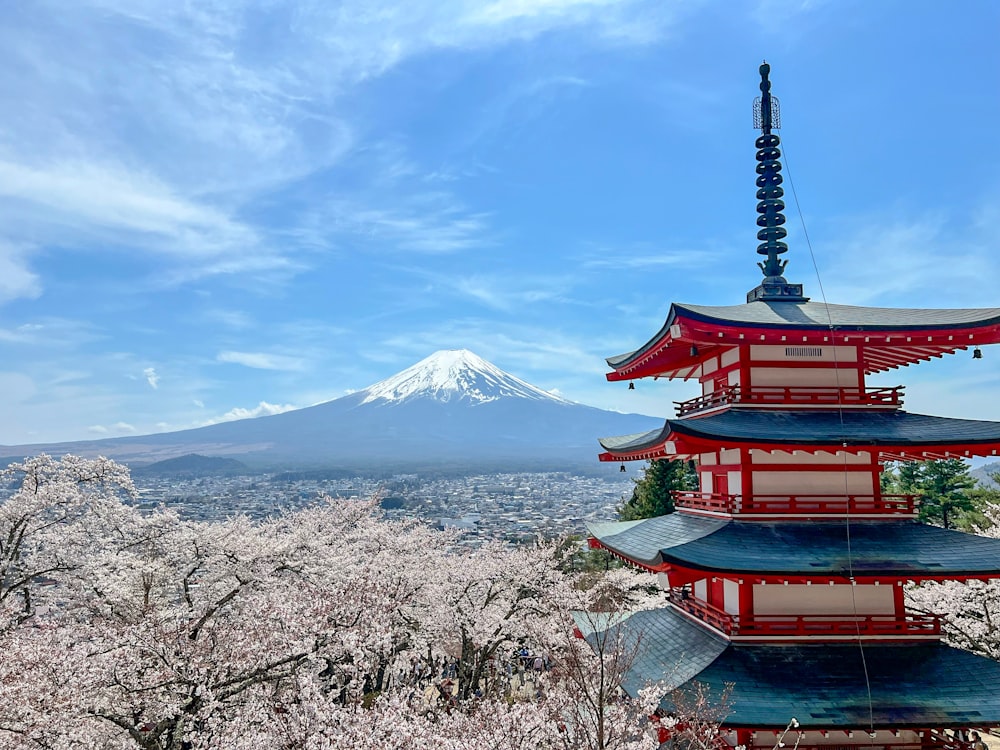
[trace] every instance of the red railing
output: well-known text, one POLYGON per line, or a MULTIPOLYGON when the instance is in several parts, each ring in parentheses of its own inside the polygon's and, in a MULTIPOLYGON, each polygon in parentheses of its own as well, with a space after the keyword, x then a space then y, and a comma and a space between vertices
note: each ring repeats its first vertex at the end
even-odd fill
POLYGON ((869 636, 902 635, 941 635, 940 619, 933 615, 907 614, 901 618, 894 615, 860 615, 856 617, 848 615, 815 615, 801 616, 779 615, 760 615, 742 618, 738 618, 737 629, 739 635, 783 636, 834 635, 854 636, 859 634, 869 636))
POLYGON ((908 613, 901 617, 894 615, 756 615, 745 617, 730 614, 692 596, 685 589, 672 589, 668 597, 672 603, 729 636, 760 636, 777 638, 821 636, 940 636, 941 625, 939 616, 908 613))
POLYGON ((857 495, 821 495, 817 494, 755 495, 744 497, 738 495, 684 491, 673 491, 674 501, 678 507, 732 514, 806 514, 811 513, 834 514, 841 513, 904 515, 915 515, 919 496, 908 494, 857 495))
POLYGON ((675 402, 677 417, 729 404, 758 405, 824 406, 849 406, 868 405, 897 407, 901 405, 904 386, 881 388, 795 387, 773 386, 732 386, 682 402, 675 402))
POLYGON ((705 493, 694 491, 680 491, 674 490, 672 493, 675 505, 678 507, 732 514, 736 512, 741 498, 737 495, 714 493, 705 493))
POLYGON ((702 621, 729 635, 736 635, 736 618, 732 615, 692 596, 685 589, 672 589, 669 593, 669 599, 673 604, 690 613, 702 621))

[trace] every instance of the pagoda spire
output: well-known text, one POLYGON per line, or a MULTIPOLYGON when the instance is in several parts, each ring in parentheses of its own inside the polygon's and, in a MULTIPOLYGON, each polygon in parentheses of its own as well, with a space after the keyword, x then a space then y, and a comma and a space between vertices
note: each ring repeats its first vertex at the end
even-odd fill
POLYGON ((788 251, 788 246, 783 240, 786 236, 782 182, 780 155, 780 137, 771 130, 780 127, 780 111, 778 99, 771 95, 770 66, 764 61, 759 69, 761 80, 760 86, 761 96, 754 100, 754 127, 761 130, 761 134, 756 140, 757 177, 756 182, 758 241, 757 253, 767 258, 758 264, 765 277, 762 284, 747 294, 747 302, 762 300, 780 300, 804 301, 801 284, 789 284, 782 275, 788 260, 780 260, 778 256, 788 251))

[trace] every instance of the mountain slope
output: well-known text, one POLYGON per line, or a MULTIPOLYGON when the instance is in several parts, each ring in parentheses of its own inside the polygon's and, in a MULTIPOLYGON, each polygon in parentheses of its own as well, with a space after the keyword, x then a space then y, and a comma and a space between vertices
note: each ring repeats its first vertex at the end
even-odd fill
POLYGON ((662 419, 606 411, 570 402, 522 381, 466 350, 440 351, 413 366, 363 390, 335 400, 280 414, 217 424, 178 432, 85 442, 0 448, 0 454, 63 453, 102 454, 138 465, 192 453, 233 457, 258 466, 396 467, 477 464, 515 469, 522 466, 596 465, 599 436, 633 433, 662 426, 662 419))

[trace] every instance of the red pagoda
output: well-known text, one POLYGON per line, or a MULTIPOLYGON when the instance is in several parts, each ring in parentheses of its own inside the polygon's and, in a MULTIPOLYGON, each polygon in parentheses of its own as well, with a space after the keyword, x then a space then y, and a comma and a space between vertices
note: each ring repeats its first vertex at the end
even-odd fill
MULTIPOLYGON (((770 95, 769 65, 761 65, 761 95, 755 103, 759 255, 764 278, 743 304, 728 306, 673 304, 662 328, 637 350, 608 359, 611 382, 643 378, 698 379, 702 395, 680 404, 661 430, 602 440, 601 461, 664 460, 695 461, 700 479, 700 491, 676 493, 677 512, 646 520, 591 525, 591 544, 656 574, 671 596, 668 607, 632 614, 624 626, 642 634, 641 649, 625 688, 633 693, 650 681, 666 680, 668 691, 696 680, 718 696, 732 683, 725 738, 731 746, 771 748, 794 717, 797 747, 929 748, 952 741, 952 730, 1000 725, 1000 663, 943 644, 939 617, 908 612, 902 588, 909 582, 1000 578, 1000 541, 918 523, 915 496, 883 494, 879 481, 886 462, 998 455, 1000 423, 917 415, 902 410, 903 387, 868 388, 866 376, 974 347, 1000 342, 1000 309, 888 309, 825 304, 803 296, 803 286, 785 281, 783 200, 776 100, 770 95)), ((662 708, 672 710, 669 691, 662 708)))

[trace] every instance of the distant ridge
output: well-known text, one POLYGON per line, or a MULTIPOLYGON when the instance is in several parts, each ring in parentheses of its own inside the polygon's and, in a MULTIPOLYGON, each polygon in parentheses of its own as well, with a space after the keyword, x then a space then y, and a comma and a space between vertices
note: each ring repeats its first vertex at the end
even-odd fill
POLYGON ((604 471, 597 461, 598 437, 641 432, 663 426, 663 419, 634 414, 622 414, 571 402, 521 380, 465 349, 439 351, 392 376, 342 398, 280 414, 221 423, 185 431, 121 438, 0 448, 0 453, 11 455, 55 454, 105 455, 130 464, 134 468, 190 456, 237 459, 252 470, 292 470, 334 469, 363 472, 419 469, 458 472, 468 469, 510 471, 579 468, 604 471))
POLYGON ((140 466, 132 470, 135 476, 150 475, 201 476, 223 476, 245 474, 249 472, 247 465, 235 459, 215 456, 206 456, 193 453, 140 466))

